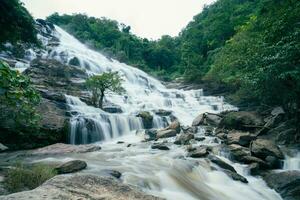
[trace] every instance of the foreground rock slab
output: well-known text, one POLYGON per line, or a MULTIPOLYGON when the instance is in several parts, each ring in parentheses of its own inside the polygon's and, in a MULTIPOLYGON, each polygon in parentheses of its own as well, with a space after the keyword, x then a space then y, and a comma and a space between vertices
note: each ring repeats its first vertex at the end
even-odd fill
POLYGON ((77 160, 74 160, 67 162, 60 165, 55 168, 58 174, 74 173, 75 172, 85 169, 87 167, 87 163, 85 161, 77 160))
POLYGON ((264 177, 264 180, 267 182, 268 186, 276 190, 281 195, 284 200, 299 200, 300 198, 300 171, 284 171, 286 172, 281 172, 277 173, 275 172, 271 173, 264 177))
POLYGON ((46 154, 44 155, 52 154, 56 154, 75 153, 84 153, 97 151, 101 150, 101 148, 100 146, 92 145, 73 145, 60 143, 56 143, 58 144, 55 144, 41 148, 31 151, 31 154, 36 155, 41 155, 46 154))
POLYGON ((58 199, 60 200, 65 199, 70 200, 77 199, 86 200, 84 199, 118 200, 162 200, 160 198, 145 194, 136 188, 122 183, 114 179, 115 178, 102 177, 91 175, 75 175, 71 176, 61 175, 53 178, 46 182, 41 186, 33 190, 29 191, 22 192, 0 197, 1 200, 29 200, 27 199, 36 200, 47 200, 58 199))

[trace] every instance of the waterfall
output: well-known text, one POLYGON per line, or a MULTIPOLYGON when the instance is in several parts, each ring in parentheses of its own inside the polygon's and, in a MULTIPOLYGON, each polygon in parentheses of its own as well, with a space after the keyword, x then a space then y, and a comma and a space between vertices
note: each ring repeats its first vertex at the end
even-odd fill
POLYGON ((101 140, 106 140, 130 133, 143 128, 141 119, 136 117, 137 113, 141 111, 147 111, 153 114, 153 127, 160 128, 167 126, 170 121, 169 117, 156 115, 154 111, 160 109, 173 111, 172 115, 177 118, 183 125, 190 125, 193 119, 199 114, 203 112, 218 112, 229 109, 234 109, 233 106, 224 103, 222 98, 203 96, 203 90, 191 90, 187 91, 175 89, 168 89, 160 82, 139 69, 127 65, 105 57, 101 53, 91 50, 72 36, 60 28, 56 26, 55 36, 59 38, 60 42, 58 46, 52 48, 50 53, 48 54, 48 58, 56 59, 64 63, 68 64, 70 60, 75 58, 79 60, 79 66, 74 66, 85 70, 89 75, 98 74, 109 71, 117 71, 121 76, 124 81, 122 85, 126 91, 124 97, 113 93, 107 94, 105 100, 120 107, 124 113, 120 114, 113 114, 107 113, 99 109, 88 106, 75 97, 67 96, 67 100, 71 111, 76 114, 72 115, 71 124, 70 144, 90 143, 101 140))

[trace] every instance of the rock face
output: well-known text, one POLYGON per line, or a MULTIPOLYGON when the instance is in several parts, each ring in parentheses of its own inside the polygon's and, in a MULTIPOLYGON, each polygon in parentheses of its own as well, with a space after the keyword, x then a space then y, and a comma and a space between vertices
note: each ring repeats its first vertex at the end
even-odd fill
POLYGON ((71 173, 77 172, 86 168, 87 167, 87 163, 83 161, 79 160, 75 160, 71 161, 64 163, 60 165, 55 168, 58 174, 62 174, 71 173))
POLYGON ((275 145, 272 141, 264 139, 258 139, 254 141, 251 144, 250 150, 253 155, 258 157, 264 159, 268 156, 273 156, 277 158, 282 159, 284 158, 283 154, 277 145, 275 145))
POLYGON ((102 177, 91 175, 75 175, 71 176, 62 175, 56 176, 43 184, 43 185, 33 190, 29 191, 22 192, 0 197, 1 200, 13 200, 44 199, 50 200, 59 199, 84 199, 119 200, 160 200, 160 198, 145 194, 136 188, 122 183, 114 179, 115 178, 102 177))
POLYGON ((250 130, 254 130, 259 127, 262 127, 264 123, 260 116, 257 114, 253 112, 239 111, 241 112, 231 112, 227 113, 221 121, 219 126, 228 129, 244 130, 246 131, 250 130))
POLYGON ((151 129, 153 126, 153 116, 149 113, 151 112, 144 111, 140 112, 137 116, 137 117, 141 117, 143 122, 144 128, 147 129, 151 129))
POLYGON ((267 182, 268 186, 276 190, 281 195, 284 200, 299 200, 300 198, 300 171, 284 171, 286 172, 281 172, 277 173, 275 172, 271 173, 264 177, 264 180, 267 182))

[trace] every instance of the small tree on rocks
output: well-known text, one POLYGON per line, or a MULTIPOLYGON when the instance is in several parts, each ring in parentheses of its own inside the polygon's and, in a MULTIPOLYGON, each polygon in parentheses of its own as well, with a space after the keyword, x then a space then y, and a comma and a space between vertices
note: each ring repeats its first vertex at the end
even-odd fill
POLYGON ((86 81, 86 85, 88 89, 92 92, 92 102, 95 107, 103 108, 103 102, 105 94, 105 92, 110 91, 120 94, 124 92, 124 90, 122 86, 121 87, 122 79, 119 75, 118 72, 106 72, 108 73, 103 73, 100 75, 96 75, 92 76, 86 81))

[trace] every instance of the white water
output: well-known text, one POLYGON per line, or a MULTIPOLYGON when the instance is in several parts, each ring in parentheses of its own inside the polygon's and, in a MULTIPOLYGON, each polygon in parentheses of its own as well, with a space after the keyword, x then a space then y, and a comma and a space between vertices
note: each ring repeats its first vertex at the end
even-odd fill
MULTIPOLYGON (((186 91, 166 88, 157 80, 137 69, 113 60, 109 60, 99 53, 89 49, 58 27, 56 27, 60 41, 60 45, 54 48, 48 57, 57 59, 65 63, 76 56, 80 61, 80 67, 87 70, 89 74, 95 74, 107 71, 117 71, 123 76, 127 99, 111 93, 105 98, 111 102, 120 106, 125 113, 119 114, 110 114, 98 109, 88 106, 77 97, 66 95, 72 117, 71 122, 71 143, 87 143, 101 140, 102 151, 75 155, 48 157, 38 161, 63 161, 75 159, 85 160, 89 165, 85 173, 100 174, 102 169, 114 169, 122 172, 122 180, 126 183, 137 186, 149 193, 171 200, 263 200, 277 200, 281 199, 277 193, 267 187, 261 179, 249 176, 246 166, 233 163, 223 157, 219 157, 234 166, 237 171, 248 179, 248 184, 234 181, 221 171, 214 170, 210 167, 217 167, 205 159, 194 159, 186 157, 186 151, 184 146, 173 145, 174 138, 165 139, 167 146, 171 149, 168 151, 152 150, 150 142, 145 143, 141 142, 143 136, 134 134, 138 130, 143 128, 140 118, 136 117, 137 112, 141 110, 152 111, 157 109, 172 110, 174 115, 185 125, 190 125, 193 119, 199 114, 205 112, 218 112, 228 109, 236 109, 223 102, 223 98, 215 97, 204 97, 202 90, 194 90, 186 91), (124 145, 115 143, 120 140, 125 141, 124 145), (128 143, 132 146, 127 147, 128 143)), ((203 142, 194 142, 195 147, 202 144, 214 146, 218 145, 212 137, 207 137, 203 142)), ((166 126, 165 122, 170 120, 155 116, 153 126, 158 127, 166 126)), ((201 128, 197 134, 203 137, 203 132, 201 128)))

